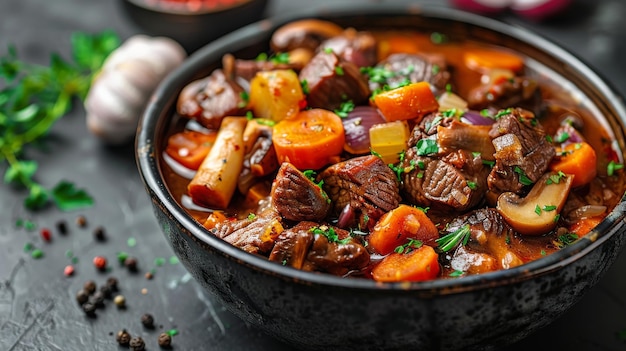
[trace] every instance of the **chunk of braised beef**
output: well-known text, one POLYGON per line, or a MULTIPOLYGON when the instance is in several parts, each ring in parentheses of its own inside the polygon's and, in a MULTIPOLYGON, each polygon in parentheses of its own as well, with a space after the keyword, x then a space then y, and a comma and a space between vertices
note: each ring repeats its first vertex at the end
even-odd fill
POLYGON ((524 187, 537 181, 546 171, 550 162, 555 155, 555 148, 545 139, 545 132, 533 113, 520 108, 503 110, 499 114, 500 116, 493 125, 489 133, 496 151, 495 156, 495 163, 488 177, 489 190, 497 194, 508 191, 519 193, 523 193, 524 187))
POLYGON ((543 104, 540 89, 538 83, 534 80, 527 77, 514 77, 512 78, 503 78, 491 83, 484 84, 472 89, 468 95, 468 108, 475 110, 480 110, 492 107, 498 109, 503 109, 511 107, 519 107, 531 111, 536 115, 540 115, 543 108, 543 104))
POLYGON ((223 117, 231 115, 240 115, 244 113, 245 102, 240 94, 245 91, 241 86, 234 81, 227 78, 222 70, 216 69, 209 76, 202 79, 191 82, 181 91, 177 104, 177 112, 182 116, 196 120, 202 125, 211 129, 215 129, 219 128, 223 117))
POLYGON ((451 82, 451 73, 444 57, 439 55, 431 55, 429 56, 418 54, 396 53, 391 55, 386 59, 375 66, 375 70, 369 76, 369 84, 372 91, 383 88, 385 84, 391 87, 395 87, 400 85, 407 81, 413 83, 424 81, 429 82, 434 93, 438 95, 446 91, 446 86, 451 82))
POLYGON ((294 267, 309 271, 327 272, 336 275, 343 276, 353 271, 359 271, 367 267, 370 261, 370 255, 364 246, 352 239, 347 231, 327 225, 320 225, 314 222, 305 221, 299 223, 292 228, 286 229, 278 238, 270 256, 270 260, 294 267))
POLYGON ((397 207, 401 199, 399 193, 399 186, 394 173, 380 158, 372 155, 368 155, 350 159, 330 166, 319 174, 318 181, 323 181, 323 187, 331 200, 331 212, 337 216, 348 204, 352 208, 360 226, 364 228, 370 228, 385 213, 397 207))
POLYGON ((301 270, 305 261, 314 239, 314 234, 309 230, 316 225, 315 223, 311 224, 310 222, 301 222, 293 227, 286 229, 278 235, 274 246, 269 256, 269 260, 272 261, 278 262, 286 266, 290 266, 301 270))
POLYGON ((293 221, 320 221, 324 219, 330 210, 330 200, 321 187, 316 184, 303 173, 290 163, 285 162, 280 167, 272 186, 271 197, 271 201, 272 205, 283 218, 293 221))
POLYGON ((524 263, 522 259, 512 248, 519 245, 520 241, 519 237, 494 208, 485 208, 476 210, 452 220, 446 227, 446 233, 453 233, 468 225, 470 237, 466 245, 460 244, 448 255, 448 263, 453 270, 475 274, 515 267, 524 263))
POLYGON ((338 109, 345 101, 352 101, 355 105, 363 104, 369 98, 370 92, 367 81, 355 64, 344 60, 332 52, 319 51, 311 60, 300 72, 299 77, 300 81, 306 81, 309 92, 307 96, 307 105, 314 108, 323 108, 331 110, 338 109))
POLYGON ((236 77, 240 77, 247 81, 252 80, 258 72, 282 69, 291 69, 297 72, 302 69, 302 64, 296 63, 284 62, 270 59, 268 60, 261 60, 253 59, 255 60, 238 59, 230 54, 225 54, 222 60, 223 70, 227 78, 235 80, 236 77))
POLYGON ((357 31, 352 28, 347 28, 341 35, 333 37, 324 41, 319 48, 321 50, 331 50, 346 61, 354 63, 358 67, 366 67, 375 65, 377 58, 377 45, 376 40, 371 33, 363 31, 357 31))
POLYGON ((258 215, 238 220, 228 220, 218 223, 211 231, 214 235, 235 246, 251 253, 268 253, 273 247, 276 239, 283 230, 280 214, 273 210, 267 210, 258 215))
POLYGON ((420 206, 444 210, 464 211, 475 207, 483 200, 483 196, 487 189, 487 177, 489 170, 483 163, 483 158, 480 150, 464 148, 464 139, 468 138, 479 140, 488 137, 487 131, 481 127, 471 126, 459 129, 458 124, 463 124, 454 118, 444 117, 439 114, 433 114, 426 117, 413 129, 402 166, 405 171, 403 175, 402 190, 407 201, 420 206), (441 145, 437 134, 445 132, 447 139, 458 139, 459 143, 447 140, 445 145, 441 145), (475 134, 468 137, 468 133, 475 134))

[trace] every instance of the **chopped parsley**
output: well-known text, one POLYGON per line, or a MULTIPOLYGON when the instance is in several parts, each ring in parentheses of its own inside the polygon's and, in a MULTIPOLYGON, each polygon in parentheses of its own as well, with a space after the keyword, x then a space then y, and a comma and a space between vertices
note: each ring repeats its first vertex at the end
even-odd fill
POLYGON ((308 81, 305 79, 300 82, 301 88, 303 93, 306 95, 310 94, 310 90, 308 85, 308 81))
POLYGON ((239 95, 242 101, 236 106, 239 108, 243 108, 247 106, 249 102, 249 95, 246 91, 242 91, 239 95))
POLYGON ((408 238, 406 243, 395 248, 394 252, 401 254, 406 254, 411 252, 415 249, 422 247, 423 243, 419 240, 411 238, 408 238))
POLYGON ((562 143, 568 140, 570 137, 569 133, 565 132, 561 132, 556 136, 555 141, 558 143, 562 143))
POLYGON ((562 179, 566 177, 566 175, 564 172, 560 171, 556 174, 554 174, 550 175, 546 181, 547 186, 548 185, 555 184, 559 184, 561 180, 562 179))
POLYGON ((509 108, 498 111, 497 113, 493 118, 496 120, 500 119, 502 117, 507 115, 512 114, 513 110, 512 108, 509 108))
POLYGON ((339 117, 344 118, 348 117, 348 114, 354 110, 355 106, 351 99, 350 101, 345 101, 341 103, 339 109, 334 110, 335 114, 337 114, 339 117))
POLYGON ((417 151, 417 154, 421 156, 431 155, 435 154, 439 152, 439 149, 436 141, 432 139, 420 139, 417 143, 416 147, 417 151))
POLYGON ((534 211, 537 215, 541 215, 542 212, 540 206, 538 205, 536 205, 534 211))
POLYGON ((444 252, 448 252, 459 244, 466 245, 469 239, 471 232, 469 223, 464 225, 453 232, 449 233, 442 237, 436 239, 436 243, 438 244, 440 249, 444 252))
POLYGON ((575 233, 567 233, 557 237, 557 239, 554 243, 557 248, 561 249, 572 244, 579 238, 577 234, 575 233))
POLYGON ((624 165, 620 163, 616 163, 615 161, 610 161, 607 166, 607 175, 609 176, 613 176, 615 173, 615 171, 623 169, 624 165))
POLYGON ((289 53, 285 52, 283 53, 278 53, 274 55, 270 56, 267 55, 267 53, 262 52, 254 59, 257 61, 267 61, 276 64, 288 64, 289 62, 290 56, 289 58, 289 53))
POLYGON ((529 178, 527 176, 524 172, 519 166, 515 166, 514 171, 514 172, 518 174, 519 178, 519 182, 524 185, 532 185, 533 183, 533 181, 529 178))
POLYGON ((324 225, 319 225, 321 226, 311 228, 309 231, 316 235, 322 235, 326 237, 330 243, 347 244, 353 239, 349 236, 343 239, 339 239, 337 232, 331 227, 324 225))
POLYGON ((460 277, 466 274, 465 273, 465 272, 460 270, 456 270, 452 272, 448 275, 451 277, 460 277))
POLYGON ((340 76, 343 76, 345 73, 342 67, 340 66, 336 66, 334 71, 335 71, 336 74, 340 76))
POLYGON ((472 190, 478 189, 477 188, 477 183, 472 181, 468 181, 470 180, 466 181, 468 187, 472 190))

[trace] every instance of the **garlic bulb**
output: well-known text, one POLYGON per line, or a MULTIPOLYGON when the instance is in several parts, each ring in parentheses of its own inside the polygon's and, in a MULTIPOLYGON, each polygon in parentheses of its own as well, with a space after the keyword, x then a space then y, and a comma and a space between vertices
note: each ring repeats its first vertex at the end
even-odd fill
POLYGON ((151 94, 162 79, 171 71, 183 62, 187 55, 182 46, 175 41, 165 37, 151 37, 143 35, 137 35, 128 39, 105 60, 102 69, 92 83, 90 90, 85 100, 85 107, 87 114, 86 120, 89 131, 94 135, 109 143, 116 144, 126 142, 134 136, 138 121, 151 94))

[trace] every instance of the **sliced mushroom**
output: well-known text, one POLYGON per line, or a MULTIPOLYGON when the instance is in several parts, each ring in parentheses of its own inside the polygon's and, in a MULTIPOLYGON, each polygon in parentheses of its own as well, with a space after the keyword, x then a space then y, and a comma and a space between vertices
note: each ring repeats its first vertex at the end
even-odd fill
POLYGON ((276 171, 279 166, 275 150, 272 143, 272 128, 266 125, 263 125, 254 120, 250 120, 247 125, 243 137, 245 154, 244 159, 243 168, 238 180, 238 189, 242 194, 246 194, 251 187, 258 182, 260 178, 276 171))
POLYGON ((521 198, 516 194, 512 192, 507 192, 503 193, 498 197, 496 209, 513 228, 519 233, 529 235, 539 235, 547 232, 553 229, 557 224, 560 214, 562 208, 565 203, 572 185, 573 175, 553 173, 546 173, 538 180, 525 198, 521 198))
POLYGON ((343 28, 331 22, 317 19, 307 19, 293 22, 292 22, 281 27, 275 31, 271 39, 271 48, 276 52, 287 52, 297 48, 307 48, 314 51, 323 41, 332 37, 339 35, 343 32, 343 28))

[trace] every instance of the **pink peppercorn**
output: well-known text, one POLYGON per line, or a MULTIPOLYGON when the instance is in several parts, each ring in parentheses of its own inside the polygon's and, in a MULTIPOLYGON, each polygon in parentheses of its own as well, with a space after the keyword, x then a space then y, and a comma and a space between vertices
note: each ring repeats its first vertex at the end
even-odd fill
POLYGON ((64 269, 64 275, 67 276, 71 276, 73 275, 75 270, 73 266, 71 265, 67 265, 64 269))
POLYGON ((93 262, 94 266, 99 270, 105 270, 107 266, 107 261, 105 257, 101 256, 96 256, 95 258, 94 256, 93 262))
POLYGON ((40 232, 40 234, 43 240, 48 242, 51 241, 51 231, 47 228, 42 228, 40 232))

